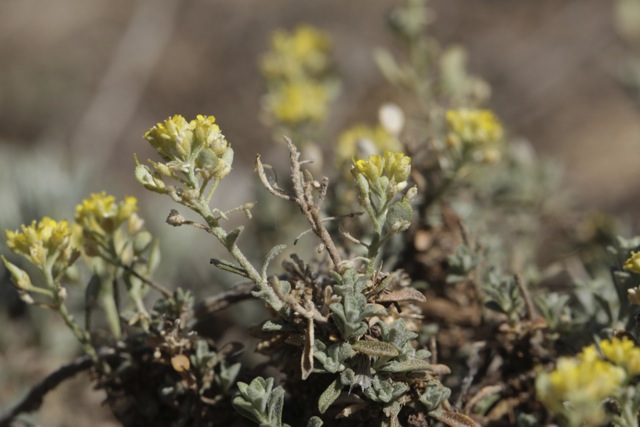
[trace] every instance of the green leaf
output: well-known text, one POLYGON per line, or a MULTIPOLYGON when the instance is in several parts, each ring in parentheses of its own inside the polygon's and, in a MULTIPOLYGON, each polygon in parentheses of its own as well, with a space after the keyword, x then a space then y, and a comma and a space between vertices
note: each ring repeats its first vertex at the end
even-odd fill
POLYGON ((386 364, 382 368, 378 369, 381 371, 395 373, 405 372, 420 371, 429 371, 432 369, 432 365, 428 361, 420 359, 412 358, 402 361, 392 361, 386 364))
POLYGON ((284 403, 284 398, 285 392, 283 387, 279 386, 272 390, 269 397, 268 406, 268 417, 270 422, 269 427, 273 426, 278 427, 282 427, 282 421, 281 421, 284 403))
POLYGON ((267 270, 269 265, 273 260, 276 257, 288 246, 284 244, 280 244, 282 245, 277 245, 272 248, 268 253, 265 258, 262 265, 261 273, 261 277, 266 280, 267 274, 267 270))
POLYGON ((380 379, 380 376, 375 376, 371 383, 371 387, 364 389, 365 396, 374 401, 384 403, 388 403, 395 400, 409 390, 409 386, 407 384, 400 382, 394 382, 389 379, 380 379))
POLYGON ((262 331, 270 332, 289 331, 297 331, 297 329, 290 324, 286 323, 281 323, 274 321, 268 320, 263 323, 262 327, 262 331))
POLYGON ((210 263, 222 270, 244 277, 248 278, 248 274, 246 270, 239 266, 235 265, 230 262, 221 259, 211 258, 210 263))
POLYGON ((160 263, 161 257, 159 240, 155 239, 152 246, 149 256, 147 267, 147 274, 151 274, 157 268, 160 263))
POLYGON ((420 401, 424 404, 428 411, 432 411, 436 409, 444 402, 450 397, 451 391, 449 388, 445 387, 439 382, 436 380, 430 380, 427 384, 425 391, 421 397, 420 396, 420 401))
POLYGON ((6 267, 11 274, 12 280, 14 284, 18 289, 23 291, 30 290, 34 287, 27 272, 21 269, 14 264, 5 259, 2 255, 2 259, 6 267))
POLYGON ((353 350, 366 355, 371 356, 394 357, 398 356, 400 354, 397 348, 392 344, 384 342, 378 341, 358 341, 351 345, 353 350))
POLYGON ((311 417, 308 422, 306 427, 320 427, 323 425, 323 421, 318 417, 316 416, 311 417))
POLYGON ((339 378, 332 382, 322 394, 319 399, 318 404, 318 408, 321 414, 324 414, 334 401, 340 396, 343 385, 339 378))
POLYGON ((235 228, 226 235, 225 242, 225 246, 229 251, 235 245, 240 235, 244 229, 243 225, 235 228))
POLYGON ((399 232, 407 229, 411 222, 413 215, 413 209, 410 203, 406 200, 402 200, 402 201, 395 203, 389 208, 386 219, 386 226, 394 232, 399 232))

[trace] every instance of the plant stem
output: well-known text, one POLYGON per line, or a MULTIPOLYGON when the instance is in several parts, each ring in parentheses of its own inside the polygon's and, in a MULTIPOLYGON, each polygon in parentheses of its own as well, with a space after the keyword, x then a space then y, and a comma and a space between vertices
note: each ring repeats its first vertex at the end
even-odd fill
POLYGON ((195 209, 206 221, 211 233, 220 241, 234 259, 246 272, 248 278, 258 286, 259 290, 264 296, 265 301, 276 311, 278 312, 283 308, 284 304, 277 296, 267 281, 266 277, 262 277, 260 273, 256 270, 234 241, 233 243, 228 242, 228 234, 223 228, 219 226, 218 221, 213 215, 208 205, 202 204, 195 209))

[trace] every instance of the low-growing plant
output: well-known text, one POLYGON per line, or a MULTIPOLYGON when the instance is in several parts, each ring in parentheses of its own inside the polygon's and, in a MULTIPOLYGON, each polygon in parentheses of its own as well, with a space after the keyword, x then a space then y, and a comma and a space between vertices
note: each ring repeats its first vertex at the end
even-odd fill
POLYGON ((382 105, 378 125, 356 125, 339 135, 334 156, 319 169, 305 154, 328 156, 331 150, 322 150, 322 126, 340 84, 330 71, 330 37, 308 26, 276 33, 261 66, 269 88, 264 102, 265 116, 277 132, 284 132, 289 167, 286 181, 257 155, 254 167, 262 187, 261 203, 279 203, 278 212, 302 218, 294 235, 268 234, 271 245, 259 262, 248 255, 243 226, 228 226, 230 217, 240 212, 260 223, 261 207, 250 201, 225 212, 216 207, 218 184, 231 173, 235 152, 212 116, 199 115, 189 121, 178 114, 154 126, 143 136, 160 158, 143 163, 136 158, 135 178, 144 188, 172 200, 166 222, 173 227, 192 227, 212 235, 229 256, 209 260, 214 266, 241 278, 236 287, 198 302, 187 288, 169 288, 151 276, 160 262, 159 246, 138 216, 136 198, 94 194, 77 205, 73 223, 45 217, 6 234, 8 247, 28 263, 2 259, 23 302, 57 311, 87 354, 58 370, 1 419, 0 425, 9 425, 19 414, 37 409, 46 393, 73 374, 90 369, 95 386, 105 391, 109 406, 122 425, 197 426, 412 426, 545 425, 554 422, 570 426, 597 425, 638 426, 640 409, 640 351, 635 314, 640 303, 640 238, 614 239, 607 228, 592 222, 609 249, 597 250, 589 239, 566 238, 575 255, 564 277, 539 266, 535 258, 544 248, 543 231, 567 226, 550 222, 563 207, 553 198, 554 167, 537 159, 527 144, 513 141, 494 112, 482 107, 489 95, 488 84, 467 73, 462 48, 443 48, 428 36, 429 10, 423 0, 408 0, 389 16, 393 29, 406 50, 404 58, 380 49, 374 57, 390 84, 398 89, 398 102, 382 105), (211 315, 249 298, 262 301, 267 318, 252 330, 261 363, 240 362, 239 355, 248 349, 239 341, 215 342, 202 329, 211 315), (67 296, 84 272, 90 272, 84 290, 84 322, 67 306, 67 296), (290 244, 315 239, 315 249, 296 248, 272 275, 272 266, 290 244), (98 307, 105 316, 106 329, 95 326, 98 307), (158 297, 152 306, 145 297, 151 291, 158 297))

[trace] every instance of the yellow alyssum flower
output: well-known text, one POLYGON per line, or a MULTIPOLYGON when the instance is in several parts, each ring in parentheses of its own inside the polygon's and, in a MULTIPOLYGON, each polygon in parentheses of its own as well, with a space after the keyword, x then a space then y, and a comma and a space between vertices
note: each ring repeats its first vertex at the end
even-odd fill
POLYGON ((137 199, 134 197, 126 197, 124 200, 117 203, 115 197, 102 192, 92 194, 75 207, 75 220, 83 229, 85 235, 95 233, 101 235, 110 234, 122 224, 130 219, 137 211, 137 199))
POLYGON ((624 265, 624 269, 635 273, 640 274, 640 251, 638 252, 634 252, 632 251, 630 256, 626 261, 624 265))
POLYGON ((362 124, 358 124, 345 131, 339 136, 336 151, 336 162, 340 166, 355 157, 357 158, 374 154, 382 153, 386 151, 394 152, 398 152, 402 150, 402 145, 398 139, 390 133, 383 127, 379 125, 373 127, 362 124))
POLYGON ((592 351, 587 348, 579 357, 560 357, 554 370, 548 373, 541 373, 536 380, 536 393, 538 398, 552 413, 563 414, 573 420, 572 425, 599 425, 606 419, 601 403, 603 399, 618 394, 626 378, 625 371, 621 368, 599 358, 597 351, 592 351), (572 405, 570 410, 565 407, 564 402, 568 402, 572 405))
POLYGON ((390 181, 397 183, 406 182, 411 170, 411 158, 401 153, 393 153, 387 151, 384 155, 384 161, 385 175, 389 177, 390 181))
POLYGON ((176 159, 186 161, 191 153, 194 138, 192 125, 181 115, 174 115, 163 122, 158 124, 145 133, 144 137, 154 148, 165 161, 170 161, 176 159))
POLYGON ((270 51, 263 56, 260 64, 263 75, 269 80, 290 80, 318 76, 326 71, 330 63, 329 54, 331 46, 330 38, 324 33, 308 25, 302 25, 297 27, 291 32, 283 30, 277 30, 270 39, 270 51))
POLYGON ((628 376, 632 377, 640 374, 640 347, 637 347, 634 342, 626 337, 620 338, 615 337, 609 340, 605 340, 601 341, 600 346, 605 357, 611 363, 624 369, 628 376))
POLYGON ((363 175, 367 181, 371 182, 375 182, 381 178, 384 167, 383 158, 378 155, 372 155, 365 159, 360 159, 355 161, 352 170, 353 176, 363 175))
POLYGON ((630 378, 640 373, 640 350, 628 337, 603 340, 600 344, 601 352, 593 345, 587 346, 575 357, 559 357, 555 370, 540 374, 536 380, 536 392, 538 397, 551 412, 558 414, 562 413, 571 420, 570 424, 591 426, 600 425, 605 421, 605 414, 602 407, 602 401, 609 397, 615 397, 624 391, 625 386, 630 378), (565 405, 565 401, 571 403, 569 410, 565 405))
MULTIPOLYGON (((151 144, 167 164, 158 163, 153 166, 161 176, 172 176, 174 169, 178 173, 184 173, 194 166, 204 179, 210 179, 214 177, 221 179, 230 172, 234 153, 215 121, 215 116, 197 115, 196 119, 188 121, 181 115, 174 115, 163 122, 157 124, 143 136, 151 144)), ((151 177, 146 176, 146 182, 150 184, 151 177)))
POLYGON ((357 180, 359 175, 362 175, 368 182, 371 188, 381 188, 381 184, 384 180, 390 186, 389 190, 394 193, 405 188, 407 179, 411 170, 411 158, 401 153, 394 153, 386 151, 383 156, 377 155, 371 155, 366 159, 354 160, 354 164, 352 168, 352 174, 357 180))
POLYGON ((70 243, 71 230, 67 221, 55 221, 49 217, 45 217, 37 223, 34 220, 29 226, 21 225, 21 231, 6 231, 6 243, 10 250, 17 254, 25 257, 38 266, 44 266, 48 258, 57 254, 58 258, 70 258, 72 249, 70 243))
POLYGON ((492 144, 501 140, 503 136, 504 131, 502 126, 498 119, 492 111, 487 110, 463 109, 447 110, 446 117, 447 124, 451 133, 449 137, 451 141, 460 141, 465 144, 492 144))
POLYGON ((327 87, 322 84, 308 80, 285 83, 269 94, 267 98, 267 108, 280 122, 290 125, 295 125, 307 122, 319 123, 325 120, 327 115, 329 95, 327 87))

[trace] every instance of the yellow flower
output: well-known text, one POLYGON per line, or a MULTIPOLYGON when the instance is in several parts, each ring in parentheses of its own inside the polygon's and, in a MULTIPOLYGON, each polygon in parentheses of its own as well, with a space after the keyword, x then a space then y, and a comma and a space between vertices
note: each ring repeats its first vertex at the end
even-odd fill
POLYGON ((383 156, 377 155, 371 155, 366 159, 355 160, 351 171, 354 177, 357 181, 359 176, 363 176, 368 183, 369 187, 378 193, 386 192, 387 196, 391 196, 406 187, 406 179, 408 178, 411 168, 411 158, 401 153, 397 153, 385 152, 383 156))
POLYGON ((325 85, 311 81, 299 81, 297 82, 285 83, 269 94, 267 98, 267 109, 280 121, 289 125, 295 125, 307 122, 319 123, 325 120, 327 113, 327 106, 329 98, 328 90, 325 85))
POLYGON ((6 231, 7 245, 14 253, 24 256, 34 264, 43 267, 48 258, 55 255, 62 260, 70 258, 72 250, 70 243, 71 230, 67 221, 56 221, 48 217, 44 217, 40 222, 33 221, 29 226, 21 225, 21 231, 6 231))
POLYGON ((274 33, 271 39, 271 50, 264 55, 261 61, 261 69, 265 77, 269 80, 291 80, 303 78, 316 77, 324 73, 330 64, 329 53, 331 45, 329 37, 324 33, 310 26, 304 25, 298 27, 290 33, 284 30, 279 30, 274 33))
POLYGON ((640 274, 640 251, 638 252, 632 252, 631 255, 626 261, 624 265, 624 269, 628 270, 635 273, 640 274))
POLYGON ((371 155, 365 160, 361 159, 354 162, 352 172, 355 176, 360 175, 364 175, 367 181, 371 182, 375 182, 379 180, 382 175, 384 165, 382 157, 378 155, 371 155))
POLYGON ((489 110, 456 109, 447 111, 446 116, 446 120, 450 131, 453 135, 454 140, 456 135, 464 144, 490 144, 495 143, 501 140, 503 136, 503 128, 496 116, 489 110))
POLYGON ((629 377, 631 377, 640 374, 640 347, 635 346, 635 343, 626 337, 621 338, 615 338, 615 337, 610 340, 603 340, 600 344, 603 354, 608 361, 624 369, 629 377))
MULTIPOLYGON (((182 116, 176 115, 155 126, 145 134, 145 138, 168 164, 152 163, 159 176, 165 176, 180 175, 179 180, 194 167, 201 178, 208 180, 214 177, 221 179, 230 172, 234 153, 215 121, 215 117, 199 115, 195 119, 188 122, 182 116)), ((164 190, 164 183, 156 176, 152 176, 148 168, 137 166, 138 179, 147 187, 155 191, 164 190)))
POLYGON ((174 115, 163 122, 159 123, 146 133, 144 137, 154 148, 164 160, 170 161, 176 158, 180 160, 187 160, 191 153, 194 136, 192 124, 187 122, 183 116, 179 115, 174 115))
POLYGON ((600 359, 592 345, 586 348, 578 358, 564 357, 559 358, 555 369, 548 373, 541 373, 536 380, 536 393, 541 402, 552 412, 556 414, 563 414, 575 422, 571 424, 599 425, 604 421, 605 416, 601 403, 603 399, 613 396, 619 393, 625 381, 626 376, 623 369, 600 359), (565 407, 564 402, 568 402, 572 405, 570 410, 565 407))
POLYGON ((372 154, 382 153, 386 151, 397 152, 402 150, 402 146, 398 139, 381 126, 370 127, 362 124, 358 124, 343 132, 339 137, 336 152, 336 159, 339 167, 354 157, 363 157, 372 154))
POLYGON ((397 153, 385 152, 384 159, 385 175, 388 176, 389 180, 398 184, 406 181, 411 171, 411 158, 401 153, 397 153))
POLYGON ((75 209, 75 220, 83 229, 85 233, 103 235, 112 233, 115 230, 123 223, 129 220, 137 211, 137 201, 135 197, 127 197, 122 201, 116 204, 115 197, 103 192, 99 194, 94 193, 88 198, 82 201, 75 209))

